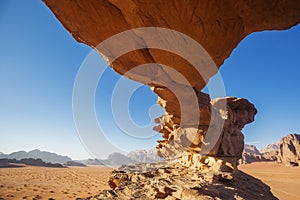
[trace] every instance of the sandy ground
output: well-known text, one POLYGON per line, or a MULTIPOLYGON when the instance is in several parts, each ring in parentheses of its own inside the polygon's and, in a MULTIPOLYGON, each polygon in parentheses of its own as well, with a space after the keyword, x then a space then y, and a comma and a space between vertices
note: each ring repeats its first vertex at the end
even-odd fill
POLYGON ((80 167, 58 168, 32 167, 12 168, 0 168, 0 199, 49 199, 47 200, 56 199, 73 199, 97 195, 101 189, 110 189, 107 183, 107 179, 112 169, 112 168, 96 166, 92 167, 88 167, 80 167))
POLYGON ((241 165, 240 164, 239 169, 257 178, 258 178, 271 187, 272 193, 281 200, 300 200, 300 167, 288 167, 280 164, 274 163, 262 162, 260 163, 256 163, 241 165))
MULTIPOLYGON (((113 169, 112 168, 97 166, 91 166, 87 167, 52 168, 38 167, 6 168, 0 168, 0 199, 49 199, 73 199, 91 196, 98 194, 100 190, 106 189, 110 189, 107 183, 107 179, 113 169)), ((240 165, 239 169, 251 175, 260 179, 272 188, 271 190, 275 196, 283 200, 300 200, 300 167, 286 167, 286 166, 274 163, 252 163, 254 164, 240 165)))

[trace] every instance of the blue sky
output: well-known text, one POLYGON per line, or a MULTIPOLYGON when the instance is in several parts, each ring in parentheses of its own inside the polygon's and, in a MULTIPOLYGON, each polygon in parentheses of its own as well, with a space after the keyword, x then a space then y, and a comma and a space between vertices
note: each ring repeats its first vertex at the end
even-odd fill
MULTIPOLYGON (((10 0, 12 1, 0 1, 0 115, 0 152, 8 153, 18 150, 31 150, 37 148, 71 156, 74 160, 90 157, 77 135, 72 112, 72 91, 77 72, 82 62, 90 52, 91 48, 83 44, 77 43, 42 2, 33 0, 25 1, 10 0)), ((252 34, 243 40, 221 68, 220 73, 223 79, 227 95, 247 98, 257 107, 258 111, 255 122, 247 126, 244 131, 246 142, 257 145, 260 149, 267 144, 278 140, 287 134, 293 132, 300 132, 299 120, 300 116, 300 95, 299 91, 300 81, 300 64, 299 57, 300 35, 300 25, 285 31, 268 31, 252 34)), ((120 76, 108 69, 98 85, 96 96, 96 108, 98 119, 103 124, 105 131, 109 133, 109 139, 121 149, 126 151, 143 148, 154 148, 159 135, 138 141, 123 135, 113 122, 109 108, 112 89, 120 76)), ((138 125, 145 125, 152 122, 148 114, 149 108, 156 103, 156 96, 144 85, 133 96, 129 105, 132 118, 138 125)), ((128 84, 133 83, 128 80, 128 84)), ((150 135, 154 133, 145 133, 150 135)))

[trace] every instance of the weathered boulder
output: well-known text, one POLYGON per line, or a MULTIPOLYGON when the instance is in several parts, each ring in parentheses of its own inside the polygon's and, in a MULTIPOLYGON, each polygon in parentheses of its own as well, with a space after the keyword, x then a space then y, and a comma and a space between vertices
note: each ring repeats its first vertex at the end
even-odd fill
POLYGON ((298 134, 290 134, 280 140, 279 146, 278 161, 283 163, 283 164, 296 166, 300 165, 300 135, 298 134))
POLYGON ((220 98, 212 100, 212 104, 214 108, 219 109, 219 111, 222 115, 221 116, 225 118, 225 122, 223 126, 223 131, 221 136, 219 140, 220 146, 216 146, 217 151, 216 155, 219 157, 233 156, 237 159, 240 159, 244 148, 244 137, 241 131, 245 125, 254 121, 254 116, 256 115, 257 111, 253 104, 247 100, 242 98, 227 97, 223 98, 220 98), (223 104, 223 101, 225 101, 227 106, 225 109, 219 106, 223 104))
POLYGON ((179 124, 174 123, 167 113, 156 121, 161 124, 153 129, 160 132, 163 134, 164 140, 160 140, 157 147, 158 155, 166 158, 171 157, 183 159, 183 163, 189 163, 194 166, 197 163, 202 164, 198 162, 199 158, 193 154, 207 155, 220 158, 236 165, 237 161, 241 158, 244 147, 244 137, 241 131, 246 124, 252 122, 257 111, 254 106, 254 105, 245 99, 230 97, 221 98, 213 99, 207 108, 210 108, 210 112, 213 113, 210 121, 206 124, 202 124, 197 127, 182 128, 179 124))

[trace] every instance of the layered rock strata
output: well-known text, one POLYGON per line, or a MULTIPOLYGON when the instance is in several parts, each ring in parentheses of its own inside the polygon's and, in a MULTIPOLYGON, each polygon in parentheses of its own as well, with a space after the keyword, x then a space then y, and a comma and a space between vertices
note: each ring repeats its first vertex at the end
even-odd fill
POLYGON ((206 103, 201 106, 200 113, 200 117, 203 111, 205 116, 207 116, 212 113, 208 120, 200 122, 198 127, 181 127, 180 124, 174 123, 167 113, 155 121, 160 124, 153 129, 162 133, 164 140, 160 140, 157 147, 158 155, 167 158, 171 157, 179 159, 186 166, 201 167, 202 160, 201 156, 206 155, 216 157, 230 162, 235 166, 237 161, 241 158, 244 147, 244 137, 241 131, 245 124, 252 122, 257 111, 254 106, 254 105, 245 99, 230 97, 220 98, 209 101, 208 95, 202 93, 201 101, 206 103), (207 97, 204 102, 203 96, 207 97))

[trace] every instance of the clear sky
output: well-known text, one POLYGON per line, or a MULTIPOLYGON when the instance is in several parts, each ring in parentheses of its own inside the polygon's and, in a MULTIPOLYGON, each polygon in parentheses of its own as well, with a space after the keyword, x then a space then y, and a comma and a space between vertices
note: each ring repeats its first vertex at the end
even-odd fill
MULTIPOLYGON (((91 157, 81 143, 73 121, 72 106, 72 94, 74 81, 78 70, 82 62, 90 52, 91 48, 83 44, 77 43, 42 2, 34 0, 23 1, 11 0, 2 0, 0 4, 0 121, 0 152, 8 153, 19 150, 31 150, 36 148, 70 156, 74 159, 80 159, 91 157)), ((258 111, 255 122, 247 126, 244 130, 246 143, 254 144, 260 148, 279 139, 289 133, 300 132, 300 94, 299 90, 300 82, 300 50, 300 25, 284 31, 268 31, 252 34, 242 41, 222 67, 220 72, 224 82, 227 95, 247 98, 257 107, 258 111)), ((137 141, 123 135, 113 122, 110 107, 110 99, 113 88, 120 76, 111 70, 107 70, 97 89, 96 98, 96 108, 98 119, 104 123, 105 132, 112 133, 107 137, 124 151, 145 148, 154 148, 160 136, 156 135, 147 139, 137 141)), ((148 114, 150 106, 155 105, 156 96, 144 85, 132 97, 130 104, 130 115, 139 126, 153 123, 148 114)), ((128 79, 127 84, 133 84, 128 79)), ((155 134, 152 132, 147 135, 155 134)))

